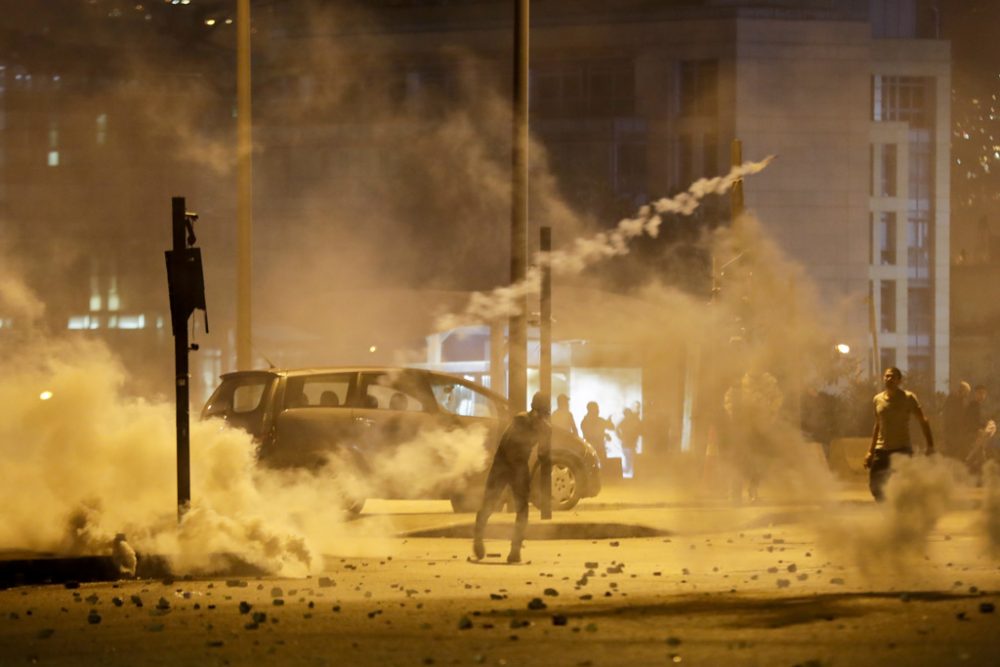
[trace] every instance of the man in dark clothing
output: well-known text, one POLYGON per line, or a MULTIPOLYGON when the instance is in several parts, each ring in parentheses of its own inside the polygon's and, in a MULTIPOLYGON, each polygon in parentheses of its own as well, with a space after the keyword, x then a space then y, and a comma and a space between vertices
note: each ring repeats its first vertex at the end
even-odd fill
POLYGON ((873 398, 875 421, 870 448, 863 463, 869 471, 869 484, 871 492, 876 501, 882 501, 884 497, 883 489, 891 473, 891 461, 894 456, 912 456, 913 451, 909 435, 909 420, 911 416, 916 418, 922 430, 926 445, 925 452, 928 456, 934 453, 934 443, 929 424, 914 394, 901 388, 902 374, 898 368, 892 367, 886 369, 883 377, 885 389, 873 398))
POLYGON ((587 404, 587 412, 580 424, 580 430, 585 441, 589 443, 597 453, 603 469, 607 467, 607 456, 605 443, 608 438, 607 432, 615 427, 611 421, 600 416, 598 403, 590 400, 587 404))
POLYGON ((548 456, 549 451, 541 451, 543 446, 549 446, 550 439, 546 436, 550 428, 549 420, 550 401, 547 395, 537 393, 532 398, 531 411, 517 415, 502 435, 487 478, 482 506, 476 516, 473 551, 476 558, 481 559, 486 555, 483 540, 486 525, 506 487, 511 488, 516 516, 510 551, 506 561, 516 563, 521 561, 521 549, 527 524, 531 473, 528 465, 532 450, 538 443, 540 458, 548 456))

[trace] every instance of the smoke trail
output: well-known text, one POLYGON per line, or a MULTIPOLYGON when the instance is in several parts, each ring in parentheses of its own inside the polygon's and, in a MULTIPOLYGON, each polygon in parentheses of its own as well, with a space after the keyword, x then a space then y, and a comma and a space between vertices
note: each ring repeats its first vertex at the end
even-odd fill
POLYGON ((702 199, 711 194, 724 194, 743 178, 761 172, 775 157, 769 156, 758 162, 748 162, 732 168, 728 174, 719 177, 699 179, 684 192, 669 198, 663 198, 642 207, 635 217, 621 220, 612 232, 602 232, 588 238, 577 238, 570 249, 553 251, 546 256, 538 255, 535 265, 528 270, 526 278, 518 283, 497 288, 488 293, 476 292, 471 297, 463 313, 443 315, 436 322, 437 330, 447 330, 461 326, 480 323, 518 314, 520 299, 539 292, 541 275, 539 266, 547 263, 556 274, 578 274, 587 267, 612 257, 629 253, 629 241, 641 236, 657 237, 662 220, 660 215, 671 214, 689 216, 698 208, 702 199))

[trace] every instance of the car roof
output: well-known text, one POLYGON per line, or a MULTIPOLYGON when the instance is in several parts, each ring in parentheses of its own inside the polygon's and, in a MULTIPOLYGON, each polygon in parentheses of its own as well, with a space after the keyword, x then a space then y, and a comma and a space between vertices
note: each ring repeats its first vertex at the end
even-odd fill
POLYGON ((505 397, 477 383, 447 372, 414 367, 374 366, 346 366, 344 367, 313 367, 290 369, 260 369, 230 372, 222 375, 223 379, 245 375, 252 375, 256 374, 289 377, 297 377, 330 373, 359 372, 414 372, 454 379, 462 383, 471 384, 500 400, 506 402, 505 397))

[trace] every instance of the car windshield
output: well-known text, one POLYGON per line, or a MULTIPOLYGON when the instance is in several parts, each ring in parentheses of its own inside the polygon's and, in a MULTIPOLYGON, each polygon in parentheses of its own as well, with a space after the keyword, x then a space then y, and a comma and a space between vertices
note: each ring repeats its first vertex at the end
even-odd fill
POLYGON ((467 385, 441 377, 433 377, 431 381, 432 390, 441 409, 446 412, 461 416, 492 418, 498 418, 498 409, 493 398, 467 385))
POLYGON ((216 390, 210 398, 204 410, 205 416, 239 415, 253 412, 259 408, 266 389, 272 378, 267 376, 228 377, 216 390))

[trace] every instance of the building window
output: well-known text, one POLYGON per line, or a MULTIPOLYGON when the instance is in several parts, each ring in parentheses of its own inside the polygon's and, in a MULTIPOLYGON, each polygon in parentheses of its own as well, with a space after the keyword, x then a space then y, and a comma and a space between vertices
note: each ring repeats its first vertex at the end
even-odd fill
POLYGON ((633 60, 617 58, 602 60, 558 62, 542 62, 532 68, 530 83, 530 102, 533 113, 545 117, 587 116, 596 117, 621 116, 633 116, 635 112, 635 73, 633 60))
POLYGON ((893 197, 897 196, 897 146, 894 144, 880 144, 880 159, 877 195, 885 197, 893 197))
MULTIPOLYGON (((932 324, 933 320, 931 291, 928 285, 916 286, 908 285, 907 304, 908 335, 923 338, 928 336, 932 330, 932 324)), ((929 340, 917 340, 916 344, 928 344, 929 340)))
POLYGON ((883 372, 888 368, 896 366, 896 348, 884 347, 880 349, 880 360, 881 368, 883 372))
POLYGON ((894 333, 896 330, 896 281, 893 280, 881 281, 881 332, 894 333))
POLYGON ((679 91, 680 115, 687 117, 715 117, 718 113, 718 62, 714 60, 698 60, 680 62, 679 91))
POLYGON ((925 211, 911 211, 907 224, 907 249, 909 274, 911 278, 926 279, 930 277, 929 265, 930 261, 930 242, 929 235, 930 227, 929 214, 925 211))
POLYGON ((897 260, 896 250, 897 236, 897 217, 895 212, 883 211, 877 213, 877 222, 875 230, 875 249, 879 265, 895 265, 897 260))
POLYGON ((877 122, 885 122, 900 121, 909 123, 913 127, 931 127, 933 119, 934 97, 933 78, 927 77, 897 76, 873 75, 872 80, 872 119, 877 122))

